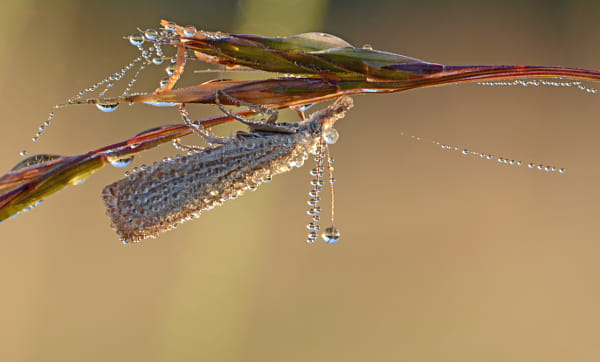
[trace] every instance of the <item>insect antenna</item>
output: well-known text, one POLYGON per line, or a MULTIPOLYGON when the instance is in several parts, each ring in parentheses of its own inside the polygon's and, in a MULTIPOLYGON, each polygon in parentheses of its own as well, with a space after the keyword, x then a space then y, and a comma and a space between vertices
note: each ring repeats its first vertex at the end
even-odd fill
MULTIPOLYGON (((80 91, 63 103, 55 105, 53 109, 32 138, 32 142, 37 142, 52 122, 58 109, 64 108, 76 104, 87 104, 91 103, 96 104, 97 108, 104 112, 111 112, 117 109, 119 103, 113 99, 127 97, 133 88, 143 70, 150 65, 161 65, 165 59, 170 59, 170 57, 166 57, 161 47, 162 44, 167 43, 173 36, 170 31, 164 30, 160 32, 153 29, 148 29, 143 32, 139 31, 134 33, 125 38, 140 51, 140 55, 124 66, 118 71, 112 74, 98 82, 80 91), (116 84, 124 78, 126 74, 137 67, 133 76, 119 97, 114 97, 109 101, 102 101, 108 91, 112 89, 116 84), (152 44, 147 47, 143 46, 146 41, 152 44), (90 97, 96 94, 95 98, 85 99, 86 96, 90 97)), ((166 70, 170 76, 175 72, 170 65, 166 70)), ((28 152, 24 150, 19 154, 22 156, 27 156, 28 152)), ((161 86, 165 84, 163 79, 161 86)))

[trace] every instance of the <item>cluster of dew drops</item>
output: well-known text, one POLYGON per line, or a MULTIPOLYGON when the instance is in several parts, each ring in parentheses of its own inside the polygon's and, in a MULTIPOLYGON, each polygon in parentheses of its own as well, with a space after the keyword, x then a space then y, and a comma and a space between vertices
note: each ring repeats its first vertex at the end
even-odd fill
POLYGON ((324 133, 322 139, 317 145, 315 160, 316 166, 310 170, 310 175, 314 177, 311 181, 313 188, 309 193, 310 198, 308 201, 309 209, 306 213, 313 219, 306 225, 309 231, 307 242, 312 244, 316 241, 318 233, 320 229, 320 216, 321 208, 319 204, 321 200, 320 196, 324 182, 325 160, 327 158, 327 170, 329 173, 329 182, 331 186, 331 196, 332 200, 331 207, 331 226, 327 227, 321 235, 324 241, 328 244, 333 244, 339 241, 340 237, 340 232, 338 228, 334 226, 333 186, 336 181, 333 175, 333 166, 334 160, 329 154, 328 149, 328 145, 336 142, 339 136, 338 132, 333 128, 328 128, 324 133))
MULTIPOLYGON (((533 162, 526 163, 520 160, 516 160, 508 157, 498 156, 482 152, 472 150, 459 146, 446 144, 436 140, 432 140, 431 144, 440 148, 445 151, 452 151, 464 156, 474 156, 481 159, 493 161, 494 160, 501 164, 512 166, 522 166, 526 165, 528 169, 533 169, 548 172, 556 172, 560 174, 566 173, 566 169, 557 167, 556 166, 533 162)), ((400 132, 400 136, 409 137, 412 141, 421 142, 425 139, 416 135, 406 136, 405 132, 400 132)))
POLYGON ((598 89, 584 85, 581 81, 571 80, 564 80, 560 78, 556 79, 530 79, 532 80, 515 79, 495 81, 486 81, 478 82, 475 84, 486 86, 520 86, 527 87, 531 86, 536 87, 543 86, 575 88, 585 92, 593 94, 598 94, 598 89))
MULTIPOLYGON (((131 91, 137 80, 140 73, 149 65, 161 65, 166 60, 170 60, 170 63, 166 66, 165 70, 168 76, 158 82, 161 87, 167 84, 170 76, 174 73, 177 67, 175 59, 170 56, 165 56, 163 51, 161 45, 165 44, 169 44, 171 40, 177 37, 176 28, 176 23, 169 22, 161 31, 150 28, 143 31, 138 31, 133 33, 127 37, 131 45, 135 46, 140 51, 140 55, 124 66, 118 71, 98 82, 80 91, 64 103, 55 105, 54 109, 40 127, 32 138, 32 142, 38 142, 43 133, 51 124, 55 116, 56 110, 70 105, 79 103, 83 100, 85 95, 89 97, 95 94, 97 99, 102 99, 110 89, 112 89, 129 71, 138 66, 135 73, 119 97, 131 95, 131 91), (143 48, 146 42, 151 44, 148 48, 143 48)), ((115 111, 120 103, 113 102, 98 102, 96 105, 99 110, 106 113, 115 111)), ((196 32, 195 26, 186 26, 184 29, 184 35, 189 36, 193 36, 196 32)), ((28 155, 27 150, 23 150, 19 154, 24 157, 28 155)))

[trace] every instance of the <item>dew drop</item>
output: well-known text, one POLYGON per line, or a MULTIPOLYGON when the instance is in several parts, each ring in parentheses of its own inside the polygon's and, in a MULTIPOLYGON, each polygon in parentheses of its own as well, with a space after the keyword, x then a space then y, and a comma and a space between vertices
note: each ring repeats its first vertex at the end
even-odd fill
POLYGON ((298 110, 302 111, 300 112, 304 112, 306 111, 314 105, 316 103, 308 103, 310 104, 306 104, 298 106, 298 110))
POLYGON ((191 25, 187 25, 189 26, 185 26, 184 31, 184 36, 189 37, 193 37, 196 33, 197 29, 193 26, 191 25))
POLYGON ((172 31, 176 30, 177 24, 173 22, 169 22, 165 25, 165 29, 171 31, 172 31))
POLYGON ((158 34, 157 30, 150 28, 145 30, 144 34, 146 38, 146 39, 151 40, 155 40, 158 35, 158 34))
POLYGON ((24 157, 27 156, 28 152, 25 150, 24 150, 20 152, 20 156, 24 157))
POLYGON ((173 62, 165 68, 166 73, 170 76, 173 75, 176 70, 177 66, 178 65, 174 62, 173 62))
POLYGON ((129 41, 132 45, 137 46, 139 46, 143 44, 144 40, 144 36, 143 34, 139 32, 134 32, 136 33, 132 33, 129 37, 129 41))
POLYGON ((162 79, 159 83, 160 87, 163 87, 168 84, 169 80, 168 78, 164 78, 166 79, 162 79))
POLYGON ((340 236, 340 232, 336 227, 332 226, 326 228, 322 235, 322 237, 327 244, 333 244, 339 241, 340 236))
POLYGON ((560 168, 558 171, 559 173, 563 174, 567 171, 563 168, 560 168))
POLYGON ((372 50, 373 48, 371 44, 364 44, 362 47, 363 49, 372 50))
POLYGON ((156 65, 159 65, 163 63, 163 59, 160 57, 156 57, 152 58, 152 63, 156 65))
POLYGON ((336 129, 331 127, 332 128, 328 128, 323 131, 323 137, 326 143, 328 144, 332 144, 336 143, 339 138, 339 134, 337 130, 336 129))
POLYGON ((131 163, 133 159, 133 157, 128 157, 130 158, 125 158, 115 159, 109 160, 112 166, 119 168, 123 168, 129 166, 131 163))
POLYGON ((118 108, 119 103, 105 103, 103 104, 100 103, 96 104, 97 108, 103 112, 107 113, 112 112, 118 108))
POLYGON ((468 155, 469 153, 470 152, 466 149, 463 149, 462 152, 463 155, 468 155))

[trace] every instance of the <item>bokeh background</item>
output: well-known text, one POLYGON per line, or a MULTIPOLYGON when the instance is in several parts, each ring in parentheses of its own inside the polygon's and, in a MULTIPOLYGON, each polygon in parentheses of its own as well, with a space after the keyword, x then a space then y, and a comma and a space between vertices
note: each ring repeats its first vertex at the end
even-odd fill
MULTIPOLYGON (((598 149, 600 96, 572 89, 463 85, 423 89, 399 94, 356 96, 356 106, 338 126, 342 138, 331 150, 336 159, 336 221, 343 237, 335 246, 305 244, 310 166, 276 177, 274 181, 159 238, 136 245, 122 245, 111 230, 99 195, 103 186, 123 176, 123 169, 104 168, 83 184, 52 196, 35 210, 2 223, 0 231, 0 361, 503 361, 600 361, 600 254, 598 149), (433 139, 473 150, 567 168, 564 175, 499 164, 430 146, 433 139), (424 137, 424 142, 410 141, 409 135, 424 137)), ((592 0, 419 1, 279 0, 226 1, 68 1, 2 0, 3 17, 0 27, 1 170, 8 170, 21 159, 18 152, 78 154, 128 137, 152 126, 179 122, 176 111, 139 105, 104 114, 91 107, 74 107, 60 111, 38 145, 29 141, 52 107, 120 68, 138 54, 121 36, 156 25, 162 17, 208 30, 285 36, 308 31, 329 31, 351 42, 445 64, 541 64, 600 69, 600 3, 592 0)), ((148 164, 174 151, 167 145, 138 157, 133 165, 148 164)), ((143 74, 137 90, 152 90, 164 74, 161 69, 143 74)), ((189 107, 196 119, 217 114, 212 106, 189 107)), ((208 79, 188 71, 184 82, 190 84, 208 79)), ((325 201, 323 219, 329 215, 325 201)))

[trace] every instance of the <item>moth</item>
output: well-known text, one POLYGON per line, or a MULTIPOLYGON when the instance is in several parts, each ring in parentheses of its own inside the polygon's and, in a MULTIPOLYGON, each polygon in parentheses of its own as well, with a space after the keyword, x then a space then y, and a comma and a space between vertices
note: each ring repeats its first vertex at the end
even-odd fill
MULTIPOLYGON (((235 199, 247 190, 255 190, 261 183, 270 181, 273 176, 303 165, 310 153, 315 155, 317 166, 311 173, 314 177, 310 203, 312 207, 308 213, 314 218, 309 226, 308 242, 314 242, 317 237, 319 218, 319 194, 323 185, 324 162, 328 152, 327 145, 336 142, 338 133, 333 126, 354 105, 351 97, 343 97, 325 109, 315 112, 302 122, 292 123, 281 122, 275 123, 248 122, 249 130, 227 138, 209 139, 212 144, 219 141, 220 145, 196 150, 187 155, 161 161, 128 176, 105 187, 101 193, 112 225, 123 242, 135 242, 148 238, 155 238, 161 232, 173 229, 183 222, 199 217, 202 212, 210 210, 228 200, 235 199)), ((339 237, 339 231, 333 225, 325 230, 323 237, 329 243, 336 242, 339 237)))

